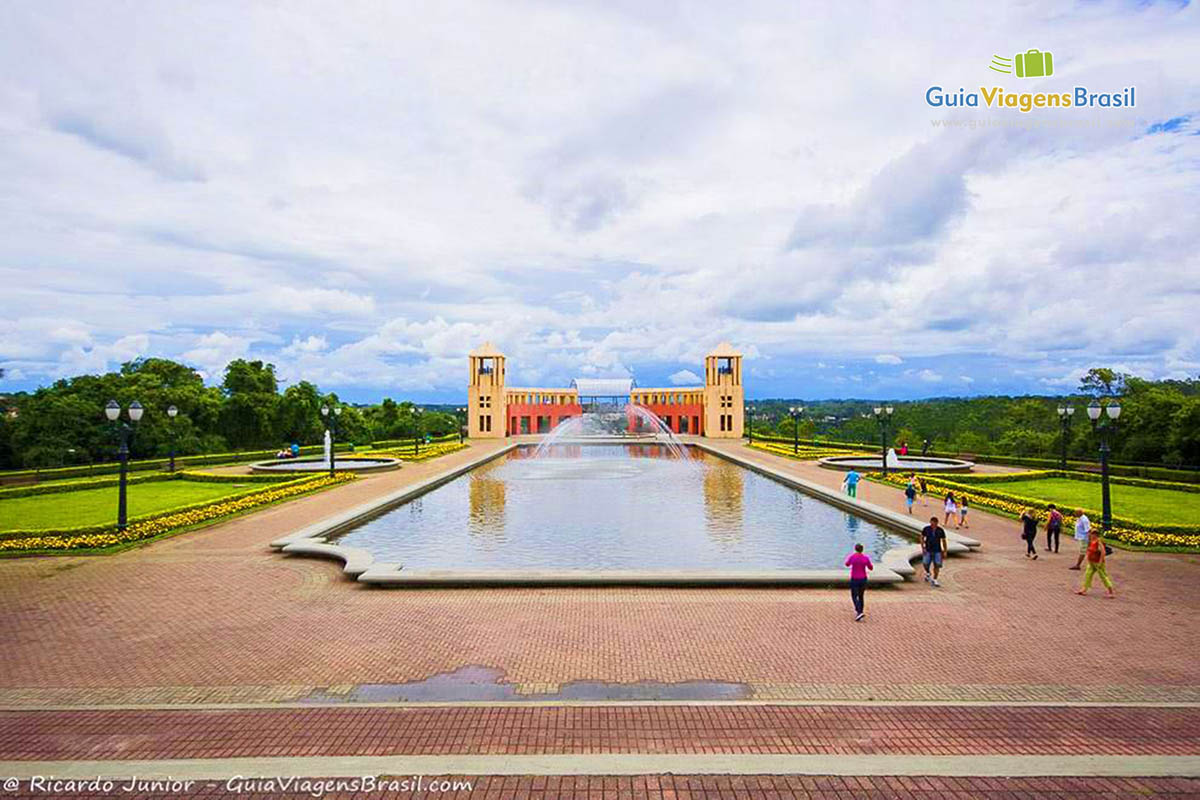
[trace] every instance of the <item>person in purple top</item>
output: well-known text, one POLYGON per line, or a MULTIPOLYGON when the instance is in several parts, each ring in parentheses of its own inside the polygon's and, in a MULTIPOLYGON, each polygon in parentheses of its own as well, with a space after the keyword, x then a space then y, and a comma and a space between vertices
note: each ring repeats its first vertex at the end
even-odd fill
POLYGON ((873 570, 873 564, 870 558, 863 552, 864 548, 860 542, 854 545, 854 552, 847 557, 844 565, 850 568, 850 590, 856 614, 855 621, 862 621, 865 615, 864 606, 868 570, 873 570))

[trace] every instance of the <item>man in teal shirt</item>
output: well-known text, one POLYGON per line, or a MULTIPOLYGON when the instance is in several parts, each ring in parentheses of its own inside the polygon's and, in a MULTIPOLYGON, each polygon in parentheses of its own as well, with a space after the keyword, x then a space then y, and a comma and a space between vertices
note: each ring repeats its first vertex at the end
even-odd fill
POLYGON ((857 485, 861 477, 852 467, 845 477, 844 483, 847 493, 850 497, 856 497, 857 489, 857 485))

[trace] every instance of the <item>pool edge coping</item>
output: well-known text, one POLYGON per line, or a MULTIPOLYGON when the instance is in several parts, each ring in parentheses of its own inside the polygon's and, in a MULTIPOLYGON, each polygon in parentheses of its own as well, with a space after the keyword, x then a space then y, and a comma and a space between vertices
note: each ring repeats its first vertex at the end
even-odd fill
MULTIPOLYGON (((512 442, 503 447, 404 488, 366 502, 270 542, 270 547, 285 553, 340 559, 343 563, 342 572, 364 584, 419 587, 458 586, 590 586, 613 585, 662 586, 848 586, 850 575, 839 569, 808 569, 783 571, 677 570, 554 570, 541 571, 403 570, 401 564, 378 562, 367 549, 331 543, 326 538, 396 508, 528 443, 512 442)), ((694 440, 683 443, 776 481, 847 512, 907 536, 918 536, 922 527, 915 521, 878 506, 848 497, 820 485, 694 440)), ((917 572, 910 562, 921 557, 920 545, 912 544, 886 550, 868 581, 873 584, 902 583, 917 572)), ((981 542, 946 530, 948 554, 966 553, 981 546, 981 542)))

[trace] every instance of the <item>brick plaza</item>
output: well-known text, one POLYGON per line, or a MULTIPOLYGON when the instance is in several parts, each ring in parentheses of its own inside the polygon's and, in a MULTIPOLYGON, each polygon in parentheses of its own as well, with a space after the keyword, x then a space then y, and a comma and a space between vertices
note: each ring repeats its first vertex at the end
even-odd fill
MULTIPOLYGON (((1120 597, 1076 597, 1070 549, 1029 563, 1015 522, 974 510, 969 533, 984 542, 980 551, 948 560, 941 590, 916 581, 867 592, 868 621, 855 625, 844 589, 497 588, 396 590, 372 588, 345 579, 337 562, 279 555, 267 543, 312 521, 449 468, 501 444, 477 443, 468 450, 114 556, 0 560, 0 763, 107 762, 309 758, 313 777, 337 775, 339 759, 404 757, 617 758, 623 773, 645 764, 703 765, 706 756, 752 773, 763 757, 807 758, 805 770, 829 765, 827 774, 667 776, 660 772, 609 775, 600 759, 573 776, 515 772, 475 780, 474 796, 817 797, 1127 796, 1200 794, 1200 784, 1186 776, 1063 774, 1082 755, 1195 765, 1200 747, 1200 628, 1195 624, 1200 558, 1117 551, 1109 563, 1120 597), (910 770, 932 758, 950 758, 941 775, 914 775, 910 770), (1021 759, 1035 759, 1055 774, 1021 776, 1021 759), (977 760, 977 772, 965 774, 956 758, 977 760), (886 773, 892 763, 905 765, 907 776, 886 773)), ((834 487, 841 475, 728 443, 744 456, 834 487)), ((870 483, 860 495, 868 502, 901 509, 901 492, 870 483)))

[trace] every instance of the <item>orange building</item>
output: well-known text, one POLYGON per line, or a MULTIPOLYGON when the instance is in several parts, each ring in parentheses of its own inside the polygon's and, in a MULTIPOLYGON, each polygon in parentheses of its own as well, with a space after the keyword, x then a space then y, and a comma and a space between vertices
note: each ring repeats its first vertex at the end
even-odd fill
MULTIPOLYGON (((630 378, 577 378, 566 388, 516 388, 506 386, 506 358, 491 343, 485 343, 469 354, 468 431, 471 438, 504 438, 508 436, 547 433, 563 420, 584 413, 585 408, 601 405, 639 405, 653 412, 675 433, 698 435, 710 438, 740 438, 743 434, 744 393, 741 354, 724 342, 705 358, 704 385, 695 387, 639 388, 630 378)), ((631 416, 630 429, 636 431, 637 419, 631 416)))

